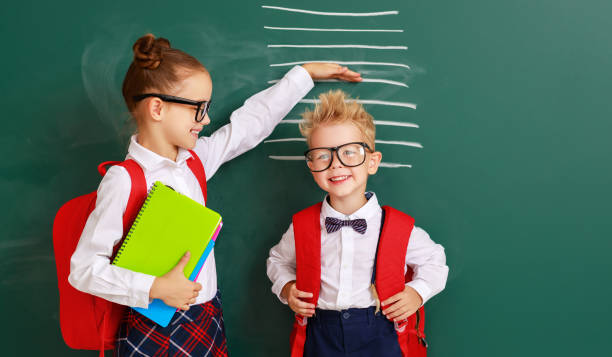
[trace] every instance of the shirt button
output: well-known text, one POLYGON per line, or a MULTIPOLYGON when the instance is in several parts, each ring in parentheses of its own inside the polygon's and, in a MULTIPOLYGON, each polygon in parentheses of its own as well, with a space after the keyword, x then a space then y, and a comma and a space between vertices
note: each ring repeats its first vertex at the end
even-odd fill
POLYGON ((346 312, 344 312, 342 316, 343 316, 344 319, 348 319, 350 317, 350 313, 346 312))

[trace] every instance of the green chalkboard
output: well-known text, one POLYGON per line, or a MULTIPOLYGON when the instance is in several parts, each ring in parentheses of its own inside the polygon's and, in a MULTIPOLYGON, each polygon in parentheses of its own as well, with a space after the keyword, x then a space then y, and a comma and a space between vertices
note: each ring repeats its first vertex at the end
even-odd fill
MULTIPOLYGON (((69 350, 61 340, 51 230, 55 211, 68 199, 95 190, 99 181, 95 166, 102 161, 123 159, 132 128, 120 95, 121 81, 131 59, 131 43, 150 31, 200 59, 210 69, 214 83, 212 121, 204 136, 227 122, 231 111, 292 67, 278 64, 312 60, 380 63, 351 65, 367 79, 384 80, 357 84, 319 83, 306 100, 335 87, 363 100, 416 104, 416 108, 378 104, 365 105, 377 120, 403 123, 377 126, 379 141, 378 147, 386 163, 412 166, 381 169, 369 184, 381 201, 410 213, 446 250, 450 272, 446 290, 427 303, 427 330, 430 356, 555 356, 600 355, 610 348, 607 328, 612 317, 609 252, 612 248, 612 145, 611 64, 612 3, 604 0, 433 1, 429 0, 333 1, 150 1, 21 1, 4 4, 0 18, 2 80, 0 84, 2 110, 0 190, 3 206, 0 222, 0 299, 2 356, 95 356, 95 352, 69 350), (262 5, 330 12, 398 12, 379 16, 330 16, 266 8, 262 5), (387 46, 361 48, 267 47, 271 45, 336 45, 387 46), (289 30, 285 28, 402 30, 383 32, 289 30)), ((219 284, 222 289, 230 353, 234 356, 286 356, 292 315, 273 295, 264 269, 268 252, 288 226, 292 213, 323 198, 301 161, 273 160, 270 156, 297 156, 305 149, 302 141, 267 142, 225 165, 209 182, 209 206, 223 213, 225 224, 216 252, 219 284)), ((295 123, 281 123, 269 140, 300 137, 295 123)), ((301 102, 287 118, 294 121, 309 104, 301 102)))

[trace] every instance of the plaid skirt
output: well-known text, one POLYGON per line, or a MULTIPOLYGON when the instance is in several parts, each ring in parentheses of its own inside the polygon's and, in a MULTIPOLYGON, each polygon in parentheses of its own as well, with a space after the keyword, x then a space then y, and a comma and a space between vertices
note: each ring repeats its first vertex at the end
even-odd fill
POLYGON ((224 324, 222 314, 221 303, 219 291, 216 296, 210 301, 203 304, 191 306, 188 311, 179 310, 167 327, 164 328, 132 309, 128 309, 119 329, 114 356, 131 356, 163 357, 186 356, 192 357, 209 356, 228 356, 224 324))

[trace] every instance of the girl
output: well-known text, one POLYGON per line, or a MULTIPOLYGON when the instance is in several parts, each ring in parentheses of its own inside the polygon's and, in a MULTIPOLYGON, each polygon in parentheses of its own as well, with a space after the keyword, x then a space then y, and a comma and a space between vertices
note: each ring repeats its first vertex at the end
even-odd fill
MULTIPOLYGON (((148 187, 158 180, 199 202, 205 204, 199 183, 186 164, 192 150, 202 161, 207 179, 213 176, 221 165, 254 147, 272 132, 274 127, 313 86, 313 79, 337 78, 352 81, 361 81, 360 75, 336 64, 311 63, 294 67, 275 85, 249 98, 244 105, 231 115, 230 122, 208 137, 197 138, 199 133, 210 121, 208 114, 212 93, 211 75, 198 60, 180 50, 171 48, 168 40, 147 34, 136 41, 133 47, 134 59, 126 74, 123 85, 123 95, 128 108, 137 123, 137 133, 131 137, 126 159, 133 159, 142 167, 148 187)), ((163 328, 130 308, 120 328, 116 348, 116 355, 145 356, 169 354, 227 356, 227 348, 217 283, 214 252, 208 257, 196 282, 191 282, 183 276, 182 271, 189 258, 188 252, 173 270, 160 278, 123 269, 110 264, 113 247, 123 236, 122 214, 125 210, 131 187, 129 175, 123 167, 113 165, 103 178, 98 189, 96 207, 89 217, 76 250, 71 259, 71 272, 68 280, 75 288, 119 304, 146 308, 151 300, 157 298, 169 305, 184 310, 175 315, 168 327, 163 328)))

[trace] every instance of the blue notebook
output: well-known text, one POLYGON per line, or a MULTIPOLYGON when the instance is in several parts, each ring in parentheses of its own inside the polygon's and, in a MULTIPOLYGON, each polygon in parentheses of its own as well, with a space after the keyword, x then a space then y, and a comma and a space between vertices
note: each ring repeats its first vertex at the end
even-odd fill
MULTIPOLYGON (((167 327, 167 326, 178 309, 167 305, 161 299, 154 299, 149 305, 147 309, 135 307, 134 309, 163 327, 167 327)), ((212 250, 221 227, 223 223, 221 223, 212 239, 210 240, 196 266, 190 276, 188 280, 195 281, 199 275, 208 256, 212 250)))

